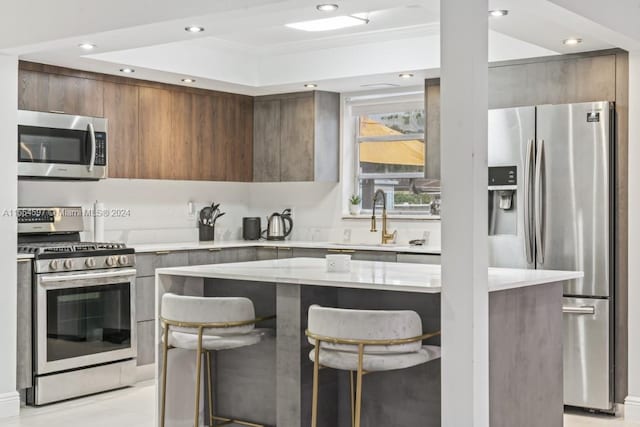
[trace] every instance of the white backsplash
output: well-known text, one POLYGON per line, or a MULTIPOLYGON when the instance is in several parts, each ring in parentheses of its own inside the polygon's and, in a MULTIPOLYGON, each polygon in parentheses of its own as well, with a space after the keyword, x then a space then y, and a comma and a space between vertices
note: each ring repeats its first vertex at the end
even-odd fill
MULTIPOLYGON (((110 179, 97 182, 18 181, 19 206, 79 205, 89 211, 96 200, 102 202, 108 212, 124 212, 126 216, 105 218, 105 239, 109 241, 123 241, 131 244, 136 243, 189 242, 198 240, 197 213, 204 205, 214 201, 221 204, 221 210, 227 212, 216 225, 216 240, 241 240, 242 216, 261 216, 264 229, 268 214, 292 207, 294 226, 292 236, 293 240, 363 243, 379 243, 379 233, 371 233, 369 219, 342 219, 342 192, 338 183, 238 183, 110 179), (189 215, 188 206, 189 201, 194 202, 196 215, 189 215)), ((440 221, 404 221, 390 219, 390 230, 398 230, 398 243, 406 243, 412 239, 424 238, 428 234, 429 246, 440 246, 440 221)), ((86 216, 84 239, 93 239, 93 218, 86 216)))

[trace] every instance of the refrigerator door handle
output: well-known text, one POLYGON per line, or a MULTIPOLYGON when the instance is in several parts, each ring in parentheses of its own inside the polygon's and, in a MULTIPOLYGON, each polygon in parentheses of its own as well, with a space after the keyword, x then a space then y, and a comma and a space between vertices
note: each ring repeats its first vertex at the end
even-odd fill
POLYGON ((582 306, 578 307, 572 306, 563 306, 562 311, 563 309, 563 313, 581 315, 594 315, 595 313, 595 307, 593 306, 582 306))
POLYGON ((539 142, 536 158, 535 183, 535 193, 534 198, 535 210, 535 222, 536 244, 538 263, 543 264, 544 262, 544 253, 543 228, 543 217, 542 172, 542 165, 544 157, 544 141, 542 138, 539 142))
POLYGON ((525 177, 524 188, 524 238, 527 263, 530 264, 534 263, 533 256, 533 240, 531 235, 532 227, 531 202, 530 204, 531 194, 531 169, 534 155, 533 152, 534 140, 530 139, 527 144, 525 160, 525 169, 524 173, 525 177))

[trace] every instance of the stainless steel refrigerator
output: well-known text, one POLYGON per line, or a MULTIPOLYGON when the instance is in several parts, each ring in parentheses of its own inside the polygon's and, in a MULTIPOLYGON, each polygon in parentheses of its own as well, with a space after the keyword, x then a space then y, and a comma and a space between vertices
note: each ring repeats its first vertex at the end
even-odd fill
POLYGON ((564 287, 563 315, 564 319, 564 396, 566 405, 609 411, 613 410, 613 316, 614 312, 613 277, 614 207, 613 174, 614 106, 608 102, 591 102, 568 105, 547 105, 489 111, 489 247, 490 265, 502 267, 584 271, 584 278, 567 282, 564 287))

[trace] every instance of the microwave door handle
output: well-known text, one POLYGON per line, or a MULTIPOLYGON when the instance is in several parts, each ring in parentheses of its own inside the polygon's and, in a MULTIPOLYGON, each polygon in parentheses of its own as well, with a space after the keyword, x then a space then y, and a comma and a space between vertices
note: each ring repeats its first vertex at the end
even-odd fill
POLYGON ((88 123, 88 131, 90 136, 91 146, 91 151, 90 160, 88 168, 88 171, 91 172, 94 170, 95 163, 96 147, 96 140, 95 131, 94 127, 92 123, 88 123))

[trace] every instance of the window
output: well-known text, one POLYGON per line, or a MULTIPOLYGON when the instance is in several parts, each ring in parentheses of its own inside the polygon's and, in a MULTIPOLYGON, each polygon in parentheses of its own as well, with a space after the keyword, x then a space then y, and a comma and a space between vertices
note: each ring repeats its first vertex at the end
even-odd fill
POLYGON ((351 109, 352 118, 355 122, 355 148, 354 152, 355 166, 355 190, 362 198, 361 206, 365 214, 372 210, 373 196, 377 190, 382 189, 386 195, 387 208, 389 213, 397 215, 430 215, 439 211, 439 187, 429 187, 425 178, 425 112, 423 102, 392 102, 377 104, 360 105, 351 109))

